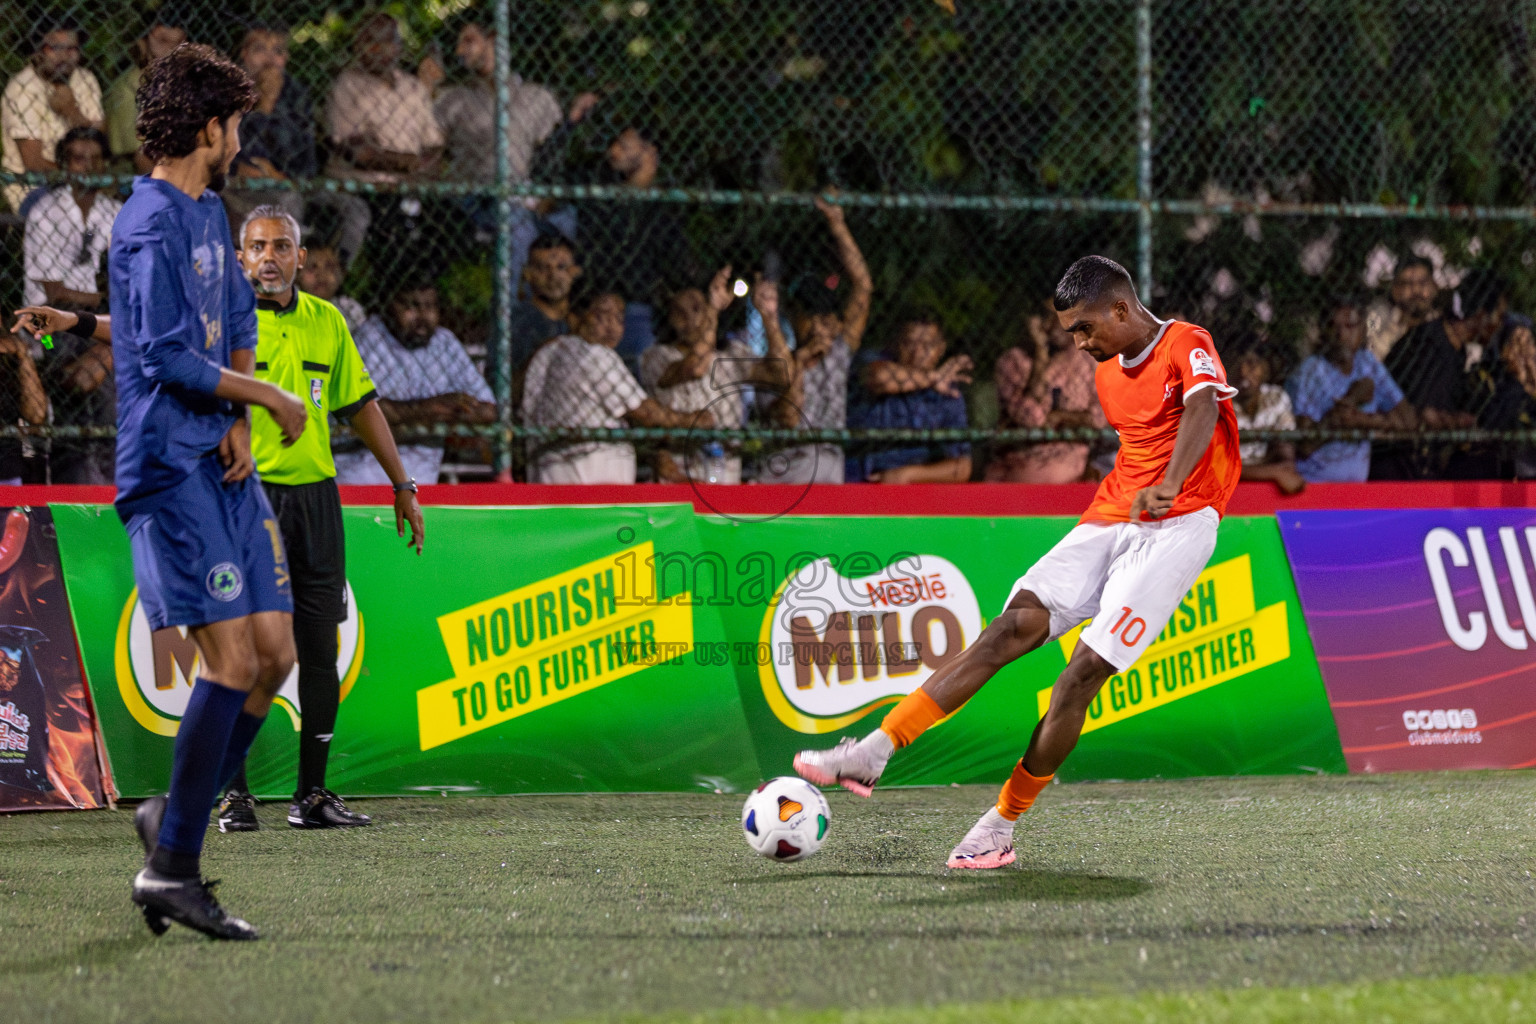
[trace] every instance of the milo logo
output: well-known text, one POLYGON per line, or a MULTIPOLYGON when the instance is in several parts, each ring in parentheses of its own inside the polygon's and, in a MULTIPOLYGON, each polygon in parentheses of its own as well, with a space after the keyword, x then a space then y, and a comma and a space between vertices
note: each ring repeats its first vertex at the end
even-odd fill
POLYGON ((893 703, 917 688, 979 636, 982 624, 978 603, 969 581, 952 562, 932 555, 906 555, 876 574, 857 578, 841 576, 828 558, 809 563, 788 578, 770 603, 761 639, 775 654, 760 666, 760 681, 769 706, 787 727, 803 733, 823 733, 843 728, 880 706, 893 703))
MULTIPOLYGON (((128 710, 139 724, 155 734, 175 736, 199 671, 200 658, 195 643, 181 626, 152 631, 135 589, 129 596, 119 620, 114 655, 118 690, 128 710)), ((338 674, 341 680, 341 698, 346 699, 361 670, 364 645, 363 621, 349 583, 346 588, 347 619, 339 626, 338 674)), ((297 689, 298 669, 295 665, 280 690, 275 700, 289 715, 296 731, 302 715, 297 689)))

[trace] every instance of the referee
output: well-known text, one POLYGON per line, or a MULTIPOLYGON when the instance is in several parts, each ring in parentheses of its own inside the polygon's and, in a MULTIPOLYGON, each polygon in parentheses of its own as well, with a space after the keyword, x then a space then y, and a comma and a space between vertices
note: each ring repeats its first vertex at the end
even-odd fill
MULTIPOLYGON (((261 205, 244 218, 239 239, 241 264, 256 293, 258 333, 254 375, 304 399, 309 412, 307 428, 299 441, 285 448, 277 424, 264 409, 252 410, 250 453, 278 522, 291 571, 301 719, 298 779, 287 822, 295 828, 330 828, 369 825, 370 816, 350 811, 325 785, 328 754, 339 707, 338 628, 346 617, 345 551, 341 508, 331 450, 328 415, 347 420, 393 482, 398 535, 410 524, 410 545, 420 554, 425 530, 413 480, 407 477, 369 375, 340 312, 330 303, 299 291, 294 280, 306 257, 295 218, 275 205, 261 205)), ((221 831, 251 831, 259 828, 243 765, 220 802, 217 820, 221 831)))

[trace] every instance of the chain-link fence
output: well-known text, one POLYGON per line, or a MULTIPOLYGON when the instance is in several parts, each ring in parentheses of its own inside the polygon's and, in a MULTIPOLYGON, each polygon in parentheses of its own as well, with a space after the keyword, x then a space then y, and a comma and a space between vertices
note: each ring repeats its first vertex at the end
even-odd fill
MULTIPOLYGON (((299 284, 344 309, 401 436, 417 442, 423 475, 579 480, 635 470, 640 479, 1076 479, 1110 451, 1085 373, 1042 307, 1062 269, 1080 254, 1101 252, 1129 266, 1155 314, 1184 316, 1211 328, 1233 377, 1244 371, 1256 458, 1298 456, 1317 478, 1360 472, 1359 443, 1313 450, 1322 439, 1398 438, 1364 450, 1378 475, 1523 474, 1536 397, 1536 348, 1520 312, 1536 304, 1536 108, 1530 32, 1536 0, 1260 0, 1083 0, 744 4, 725 0, 353 3, 167 3, 103 8, 62 0, 0 11, 5 201, 0 227, 0 301, 105 310, 101 266, 113 212, 136 170, 132 92, 142 65, 184 38, 215 45, 250 70, 261 96, 225 198, 235 224, 257 203, 275 202, 302 221, 310 256, 299 284), (832 195, 868 275, 868 328, 858 332, 865 275, 814 194, 832 195), (781 331, 772 331, 757 308, 758 279, 777 281, 781 331), (1297 421, 1278 416, 1257 379, 1288 385, 1297 421), (1357 346, 1384 358, 1392 383, 1360 368, 1357 346), (1395 388, 1415 415, 1391 414, 1395 388)), ((54 349, 0 352, 0 420, 17 423, 0 475, 64 481, 110 477, 111 436, 112 413, 110 362, 90 340, 58 335, 54 349)))

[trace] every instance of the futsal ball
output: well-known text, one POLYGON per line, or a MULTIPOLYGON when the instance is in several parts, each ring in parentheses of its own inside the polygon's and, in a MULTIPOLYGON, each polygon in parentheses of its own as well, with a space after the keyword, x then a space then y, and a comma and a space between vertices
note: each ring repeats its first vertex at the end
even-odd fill
POLYGON ((817 852, 826 836, 830 815, 826 800, 818 789, 802 779, 790 776, 772 779, 762 784, 750 794, 742 810, 742 825, 747 842, 759 855, 781 862, 797 861, 817 852))

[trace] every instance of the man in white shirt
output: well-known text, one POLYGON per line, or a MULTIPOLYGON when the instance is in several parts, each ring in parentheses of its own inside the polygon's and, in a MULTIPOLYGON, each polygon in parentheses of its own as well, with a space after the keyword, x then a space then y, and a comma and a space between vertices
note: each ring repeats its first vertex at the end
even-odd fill
MULTIPOLYGON (((439 324, 437 289, 430 279, 406 279, 386 307, 385 317, 370 317, 355 334, 355 341, 380 397, 380 407, 391 426, 430 427, 440 424, 488 424, 497 420, 493 395, 458 339, 439 324)), ((336 450, 337 481, 341 484, 386 484, 391 483, 371 454, 359 446, 357 450, 336 450)), ((442 440, 431 443, 400 443, 399 452, 407 473, 420 484, 436 483, 444 452, 442 440)))
MULTIPOLYGON (((489 9, 467 9, 457 35, 456 54, 473 77, 467 82, 444 90, 437 101, 435 110, 446 135, 449 177, 455 181, 493 182, 496 171, 495 127, 496 115, 494 28, 489 9)), ((509 84, 508 133, 505 139, 512 181, 528 181, 536 148, 568 120, 555 94, 545 86, 525 80, 514 74, 509 84)), ((579 122, 597 101, 595 94, 585 92, 573 101, 568 122, 579 122)))
POLYGON ((399 68, 402 46, 398 24, 392 16, 378 12, 357 30, 354 63, 342 72, 332 87, 326 113, 328 134, 335 154, 327 168, 328 175, 391 183, 428 174, 434 170, 445 140, 434 113, 430 92, 420 80, 399 68))
MULTIPOLYGON (((558 336, 541 346, 529 363, 522 404, 523 423, 533 427, 600 428, 619 429, 631 424, 647 427, 712 427, 710 413, 679 413, 648 397, 615 351, 623 335, 625 302, 620 295, 590 290, 571 301, 570 317, 575 333, 558 336)), ((627 443, 535 439, 530 442, 529 483, 616 484, 636 482, 636 459, 633 446, 627 443)))
MULTIPOLYGON (((12 173, 57 171, 54 155, 57 143, 72 127, 104 127, 101 86, 93 74, 80 66, 81 48, 87 36, 67 17, 42 24, 35 38, 34 52, 29 64, 11 79, 0 98, 0 135, 4 144, 0 166, 12 173)), ((19 212, 28 191, 26 185, 6 185, 5 196, 12 209, 19 212)))
MULTIPOLYGON (((44 305, 87 310, 97 309, 104 297, 97 282, 103 255, 110 245, 112 225, 123 203, 96 189, 72 184, 54 187, 32 205, 28 213, 24 241, 24 302, 30 306, 44 305)), ((71 129, 59 140, 53 157, 58 165, 71 175, 101 175, 105 172, 108 143, 105 134, 92 126, 71 129)))

